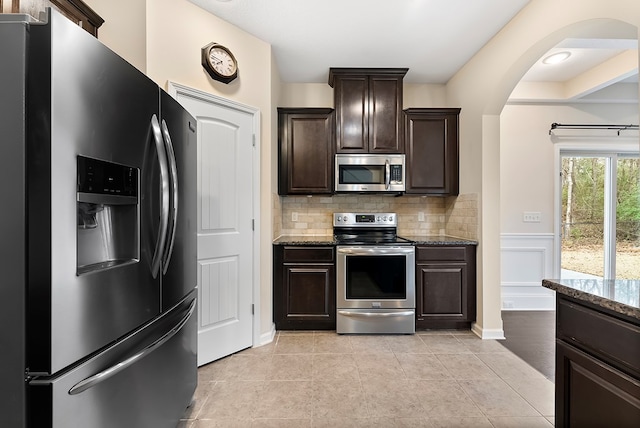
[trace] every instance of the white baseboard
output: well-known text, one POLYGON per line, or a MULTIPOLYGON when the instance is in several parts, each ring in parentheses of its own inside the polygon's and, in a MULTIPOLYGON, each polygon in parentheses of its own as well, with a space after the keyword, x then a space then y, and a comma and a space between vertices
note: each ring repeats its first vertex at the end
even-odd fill
POLYGON ((259 343, 253 345, 253 347, 257 347, 265 345, 272 342, 273 341, 275 337, 276 331, 275 323, 272 323, 270 331, 267 332, 260 335, 259 339, 259 343))
POLYGON ((546 311, 555 310, 556 306, 555 297, 555 293, 550 290, 542 288, 541 285, 525 287, 512 287, 503 285, 502 290, 502 310, 511 311, 546 311))
POLYGON ((504 329, 484 329, 476 323, 472 323, 471 330, 472 332, 482 339, 488 339, 486 340, 492 339, 494 340, 505 339, 504 333, 504 329))

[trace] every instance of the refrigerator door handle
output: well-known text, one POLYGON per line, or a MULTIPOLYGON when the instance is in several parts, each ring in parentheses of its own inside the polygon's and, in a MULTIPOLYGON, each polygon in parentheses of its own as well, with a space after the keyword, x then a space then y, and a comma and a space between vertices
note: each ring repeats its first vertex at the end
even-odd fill
POLYGON ((169 176, 167 156, 159 123, 156 115, 154 114, 151 119, 151 125, 160 167, 161 197, 161 208, 159 230, 151 266, 152 278, 156 278, 160 270, 163 253, 166 243, 167 233, 169 225, 170 188, 170 180, 169 176))
POLYGON ((178 208, 178 178, 176 158, 168 128, 164 119, 162 121, 162 132, 164 139, 168 159, 171 182, 171 214, 170 212, 171 220, 169 223, 168 238, 169 240, 166 246, 163 259, 163 274, 166 274, 173 249, 177 224, 178 208))
POLYGON ((192 315, 195 309, 197 300, 195 297, 190 304, 187 312, 179 322, 171 329, 158 339, 134 355, 114 365, 109 368, 91 376, 75 384, 68 392, 69 395, 76 395, 102 382, 127 368, 157 349, 174 336, 184 327, 192 315))

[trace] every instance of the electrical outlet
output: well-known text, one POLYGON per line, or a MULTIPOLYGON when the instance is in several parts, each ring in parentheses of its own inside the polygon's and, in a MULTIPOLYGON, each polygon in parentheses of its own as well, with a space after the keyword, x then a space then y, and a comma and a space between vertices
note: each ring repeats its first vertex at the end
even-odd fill
POLYGON ((418 221, 422 222, 425 221, 425 217, 424 212, 418 212, 418 221))
POLYGON ((293 222, 297 222, 298 220, 298 213, 296 212, 292 212, 292 220, 293 222))
POLYGON ((539 212, 523 212, 523 222, 526 222, 537 223, 541 222, 541 213, 539 212))

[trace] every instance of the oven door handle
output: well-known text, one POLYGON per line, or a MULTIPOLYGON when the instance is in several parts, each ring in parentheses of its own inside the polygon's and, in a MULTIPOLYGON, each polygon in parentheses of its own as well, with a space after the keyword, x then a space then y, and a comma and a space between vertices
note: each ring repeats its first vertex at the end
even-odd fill
POLYGON ((397 246, 363 246, 352 247, 344 246, 337 246, 337 252, 342 255, 358 256, 379 255, 385 256, 396 255, 403 255, 410 256, 415 254, 415 248, 413 245, 397 246))
POLYGON ((346 316, 371 317, 386 317, 412 316, 416 313, 412 311, 380 312, 357 312, 341 310, 338 310, 338 314, 346 316))

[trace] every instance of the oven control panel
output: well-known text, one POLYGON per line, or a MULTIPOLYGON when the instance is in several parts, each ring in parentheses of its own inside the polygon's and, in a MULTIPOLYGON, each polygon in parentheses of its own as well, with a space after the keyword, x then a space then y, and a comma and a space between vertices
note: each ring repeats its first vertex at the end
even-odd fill
POLYGON ((367 227, 376 226, 384 226, 397 227, 397 217, 396 213, 334 213, 333 218, 333 226, 367 227))

